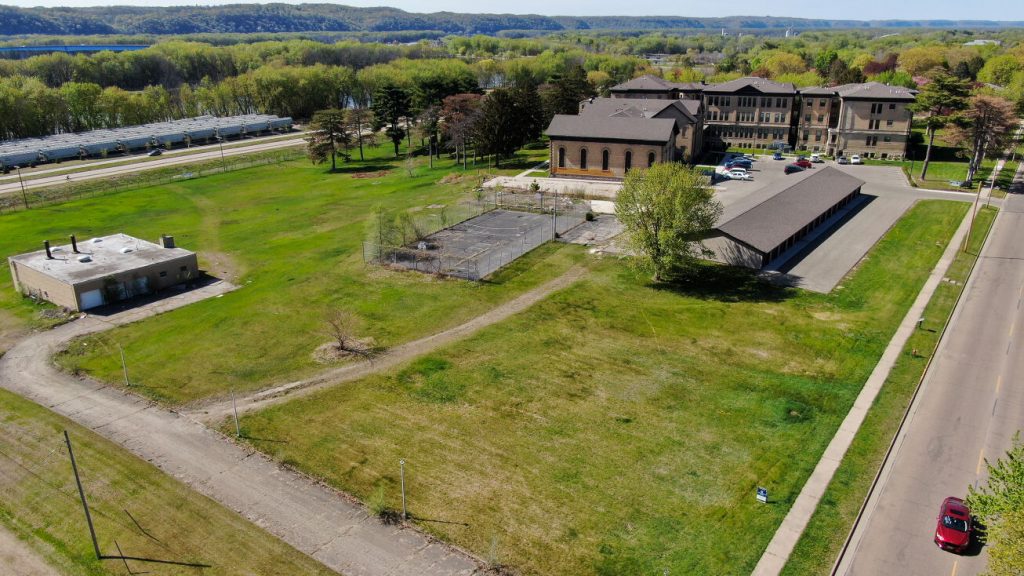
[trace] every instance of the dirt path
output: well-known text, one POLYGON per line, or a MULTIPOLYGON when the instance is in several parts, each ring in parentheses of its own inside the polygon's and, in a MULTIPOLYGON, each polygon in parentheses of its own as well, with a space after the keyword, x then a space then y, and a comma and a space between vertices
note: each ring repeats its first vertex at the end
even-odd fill
MULTIPOLYGON (((468 336, 524 310, 542 300, 554 292, 569 286, 583 277, 587 271, 582 267, 574 267, 559 277, 529 291, 459 326, 395 347, 369 361, 363 361, 327 370, 311 378, 272 387, 235 400, 239 413, 261 409, 312 393, 323 388, 360 379, 372 374, 384 371, 468 336)), ((214 425, 231 415, 233 408, 231 399, 227 399, 190 409, 182 413, 214 425)))
POLYGON ((165 409, 145 399, 88 379, 78 379, 56 369, 51 356, 70 339, 136 320, 235 288, 228 283, 219 283, 110 316, 91 315, 49 331, 37 333, 21 341, 0 359, 0 387, 21 395, 71 419, 113 441, 201 493, 238 512, 271 533, 334 570, 349 576, 433 576, 470 575, 478 572, 478 561, 461 551, 435 541, 413 529, 384 525, 339 493, 303 475, 283 468, 263 455, 233 443, 201 423, 165 409))
MULTIPOLYGON (((194 418, 167 410, 133 394, 87 379, 78 379, 56 369, 51 358, 67 342, 82 335, 102 331, 235 289, 230 283, 218 283, 109 316, 91 315, 60 327, 24 338, 0 358, 0 386, 65 416, 115 442, 198 491, 228 507, 332 569, 349 576, 468 576, 481 573, 481 562, 461 550, 436 541, 410 527, 384 525, 346 497, 308 477, 285 468, 260 453, 235 444, 194 418)), ((255 409, 385 369, 465 337, 525 309, 558 290, 574 283, 586 273, 584 268, 574 268, 555 279, 452 329, 395 348, 372 361, 332 369, 312 379, 280 386, 243 400, 245 409, 255 409)), ((207 418, 226 413, 224 404, 214 404, 203 411, 207 418)))
POLYGON ((4 527, 0 525, 0 565, 4 570, 3 574, 9 574, 13 576, 57 576, 58 572, 43 561, 39 555, 4 527))

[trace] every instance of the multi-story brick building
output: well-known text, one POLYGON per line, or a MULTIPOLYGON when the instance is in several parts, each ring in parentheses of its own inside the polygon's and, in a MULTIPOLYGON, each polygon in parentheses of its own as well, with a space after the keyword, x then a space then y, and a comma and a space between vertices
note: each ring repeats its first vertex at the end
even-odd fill
POLYGON ((915 100, 915 92, 907 88, 891 86, 875 82, 869 82, 825 88, 808 88, 800 91, 802 99, 797 127, 797 148, 837 156, 857 154, 868 158, 902 158, 906 153, 912 126, 912 112, 909 107, 915 100))
POLYGON ((719 84, 709 85, 704 88, 705 123, 706 127, 705 142, 709 148, 726 148, 730 146, 760 149, 791 146, 796 142, 793 116, 797 107, 798 93, 793 83, 780 83, 758 77, 746 77, 719 84))

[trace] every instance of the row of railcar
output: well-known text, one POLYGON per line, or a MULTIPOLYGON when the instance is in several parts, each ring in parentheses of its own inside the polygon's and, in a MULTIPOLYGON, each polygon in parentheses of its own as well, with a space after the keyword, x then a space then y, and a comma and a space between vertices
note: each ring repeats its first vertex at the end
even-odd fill
POLYGON ((270 132, 288 132, 292 127, 292 118, 273 115, 252 114, 228 117, 203 116, 179 120, 113 129, 103 129, 71 134, 60 134, 39 138, 30 138, 0 142, 0 169, 6 170, 16 166, 27 166, 41 163, 103 156, 114 153, 127 153, 136 150, 181 145, 188 146, 198 143, 207 143, 215 140, 263 134, 270 132))

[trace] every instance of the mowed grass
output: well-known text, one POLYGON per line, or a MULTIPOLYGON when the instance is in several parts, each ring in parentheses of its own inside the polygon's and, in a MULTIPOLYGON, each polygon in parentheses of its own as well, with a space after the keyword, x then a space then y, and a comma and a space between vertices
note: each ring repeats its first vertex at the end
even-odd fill
POLYGON ((959 252, 945 277, 957 283, 941 282, 923 314, 926 320, 921 330, 915 330, 908 341, 832 480, 782 573, 786 576, 813 576, 828 573, 834 564, 893 438, 942 332, 963 289, 995 218, 997 209, 985 206, 979 212, 975 221, 968 250, 959 252))
POLYGON ((588 277, 511 319, 400 368, 243 417, 243 432, 257 448, 360 498, 400 508, 398 459, 404 459, 410 513, 421 528, 525 574, 705 574, 749 574, 965 213, 966 204, 932 201, 917 204, 886 236, 834 294, 823 295, 763 285, 744 272, 710 265, 703 280, 671 288, 652 285, 617 258, 590 260, 588 277), (755 502, 756 486, 769 487, 771 505, 755 502))
MULTIPOLYGON (((329 310, 340 309, 357 314, 363 321, 358 335, 388 347, 456 325, 569 269, 576 257, 553 246, 538 250, 489 282, 475 283, 439 279, 419 273, 391 271, 363 263, 362 242, 366 237, 366 225, 377 205, 392 210, 437 211, 426 206, 445 205, 453 209, 474 197, 470 191, 481 179, 476 170, 455 183, 439 184, 448 173, 462 174, 451 160, 438 161, 433 171, 420 159, 411 177, 401 161, 393 161, 383 152, 366 162, 340 166, 344 171, 332 174, 323 167, 300 161, 123 192, 0 217, 0 254, 14 254, 37 249, 43 239, 59 240, 74 232, 81 238, 120 232, 154 240, 162 233, 174 234, 179 246, 199 251, 202 268, 241 285, 241 290, 74 343, 59 360, 68 370, 85 372, 108 381, 122 380, 117 343, 124 348, 134 390, 171 405, 286 382, 323 368, 312 358, 316 347, 329 340, 324 319, 329 310)), ((37 317, 36 305, 10 288, 0 291, 0 309, 24 329, 37 317)), ((525 156, 503 172, 512 173, 536 160, 525 156)), ((0 285, 12 286, 8 268, 0 272, 0 285)))
MULTIPOLYGON (((70 434, 102 554, 118 557, 118 545, 125 556, 167 561, 163 563, 128 560, 128 567, 136 574, 165 575, 326 575, 335 573, 267 533, 239 515, 198 494, 142 460, 93 433, 37 405, 0 390, 0 523, 28 544, 59 573, 69 575, 120 575, 129 573, 121 559, 96 560, 63 437, 64 428, 70 434)), ((9 574, 1 565, 0 573, 9 574)))

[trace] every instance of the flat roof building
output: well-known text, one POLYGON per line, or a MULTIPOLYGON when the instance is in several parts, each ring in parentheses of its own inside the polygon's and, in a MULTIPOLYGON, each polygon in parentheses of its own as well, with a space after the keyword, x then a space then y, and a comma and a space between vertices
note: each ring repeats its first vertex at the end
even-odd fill
POLYGON ((765 199, 751 207, 740 207, 726 212, 703 243, 714 252, 714 261, 757 269, 763 268, 791 248, 813 230, 828 220, 860 195, 863 181, 836 168, 826 167, 792 175, 778 184, 759 191, 765 199))
POLYGON ((120 233, 78 242, 73 234, 70 244, 53 247, 46 240, 43 250, 14 256, 8 258, 15 289, 26 295, 43 299, 76 312, 146 294, 198 278, 199 272, 196 253, 175 247, 173 236, 161 236, 160 245, 120 233))

